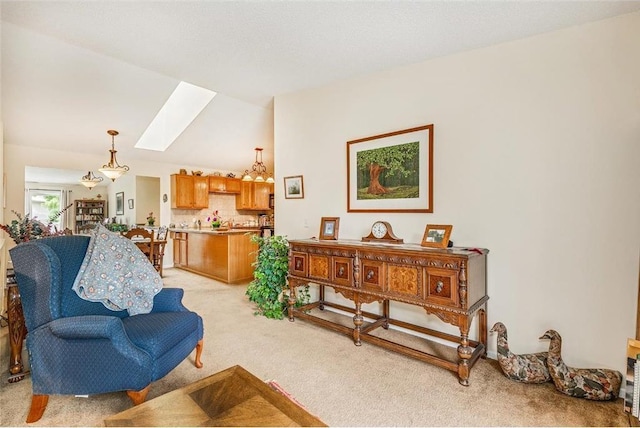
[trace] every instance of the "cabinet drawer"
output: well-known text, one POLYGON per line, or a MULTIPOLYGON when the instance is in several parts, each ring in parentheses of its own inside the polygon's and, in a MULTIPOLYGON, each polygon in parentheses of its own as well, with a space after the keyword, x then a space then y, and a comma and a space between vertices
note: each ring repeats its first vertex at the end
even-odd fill
POLYGON ((449 306, 458 306, 458 275, 457 271, 435 268, 427 268, 425 273, 426 281, 426 297, 427 301, 437 304, 441 304, 449 306))
POLYGON ((289 264, 289 271, 294 275, 302 277, 307 277, 307 253, 292 252, 289 264))
POLYGON ((314 278, 318 279, 329 280, 329 256, 309 255, 309 278, 314 278))
POLYGON ((362 268, 361 273, 361 288, 379 292, 383 291, 383 286, 385 275, 385 263, 377 261, 366 260, 361 263, 362 268))
POLYGON ((349 258, 339 257, 333 257, 332 262, 332 282, 341 285, 349 286, 353 286, 353 259, 349 258))
POLYGON ((416 266, 399 265, 389 264, 387 267, 387 282, 388 292, 392 294, 407 297, 422 299, 422 281, 421 268, 416 266))

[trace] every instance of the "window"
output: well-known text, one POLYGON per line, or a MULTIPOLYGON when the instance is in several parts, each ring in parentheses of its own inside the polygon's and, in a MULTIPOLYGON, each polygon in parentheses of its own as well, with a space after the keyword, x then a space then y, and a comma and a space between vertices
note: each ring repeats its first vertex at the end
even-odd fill
MULTIPOLYGON (((31 218, 35 218, 44 224, 48 224, 51 218, 57 214, 65 205, 64 200, 64 192, 60 190, 28 189, 28 204, 27 211, 31 218)), ((52 224, 59 230, 63 230, 66 223, 66 213, 61 214, 52 224)))

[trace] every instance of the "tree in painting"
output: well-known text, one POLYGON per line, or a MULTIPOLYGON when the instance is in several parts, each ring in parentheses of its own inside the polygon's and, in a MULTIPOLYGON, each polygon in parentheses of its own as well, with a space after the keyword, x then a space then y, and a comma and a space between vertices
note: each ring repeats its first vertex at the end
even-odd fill
POLYGON ((358 199, 376 199, 415 198, 419 197, 419 141, 357 152, 357 164, 358 174, 357 179, 358 199))

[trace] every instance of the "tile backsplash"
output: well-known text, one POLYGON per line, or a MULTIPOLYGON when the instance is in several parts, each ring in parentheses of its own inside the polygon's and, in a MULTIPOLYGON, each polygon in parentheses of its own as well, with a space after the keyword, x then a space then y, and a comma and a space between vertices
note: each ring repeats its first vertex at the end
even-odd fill
POLYGON ((216 209, 223 222, 232 222, 237 225, 248 225, 249 222, 256 222, 253 224, 258 225, 258 214, 273 214, 269 211, 258 211, 252 212, 244 211, 240 212, 236 210, 236 197, 232 194, 228 195, 220 194, 209 194, 209 209, 195 210, 171 209, 171 220, 167 223, 173 223, 178 227, 183 222, 188 223, 191 229, 195 220, 200 220, 203 227, 208 227, 206 220, 208 216, 211 216, 216 209))

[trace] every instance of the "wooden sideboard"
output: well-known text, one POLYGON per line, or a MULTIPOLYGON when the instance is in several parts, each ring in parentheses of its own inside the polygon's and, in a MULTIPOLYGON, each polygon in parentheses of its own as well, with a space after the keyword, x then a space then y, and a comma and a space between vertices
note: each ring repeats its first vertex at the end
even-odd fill
POLYGON ((486 256, 489 250, 454 248, 440 249, 426 248, 416 244, 381 244, 350 240, 322 241, 310 240, 290 240, 289 261, 289 319, 302 318, 352 337, 356 346, 365 341, 456 372, 462 385, 468 386, 470 371, 478 358, 486 356, 487 329, 486 320, 486 256), (435 338, 457 343, 457 361, 453 361, 369 334, 379 327, 387 329, 390 324, 435 338), (459 327, 460 337, 391 318, 389 301, 395 301, 422 307, 427 313, 437 316, 441 321, 459 327), (354 314, 352 328, 314 315, 315 308, 322 311, 326 306, 354 314), (319 286, 319 300, 296 309, 296 288, 308 284, 319 286), (354 303, 354 309, 325 300, 325 286, 329 286, 354 303), (362 303, 381 302, 381 315, 362 311, 362 303), (470 325, 478 313, 478 340, 469 340, 470 325))

